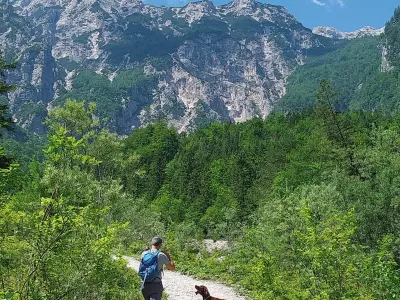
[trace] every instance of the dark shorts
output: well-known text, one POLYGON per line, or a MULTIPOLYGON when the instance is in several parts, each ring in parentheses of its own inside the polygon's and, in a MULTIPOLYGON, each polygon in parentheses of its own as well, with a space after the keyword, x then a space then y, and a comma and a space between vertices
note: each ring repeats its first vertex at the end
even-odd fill
POLYGON ((156 283, 150 282, 152 283, 146 283, 144 284, 144 288, 142 289, 142 293, 144 297, 145 300, 161 300, 162 296, 163 288, 163 286, 161 282, 156 283))

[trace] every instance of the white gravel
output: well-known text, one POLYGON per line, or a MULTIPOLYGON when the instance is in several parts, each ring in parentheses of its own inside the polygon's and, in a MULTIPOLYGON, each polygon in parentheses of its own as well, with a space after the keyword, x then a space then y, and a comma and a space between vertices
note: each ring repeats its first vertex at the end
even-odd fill
MULTIPOLYGON (((195 285, 203 285, 207 287, 209 291, 212 296, 228 300, 245 300, 246 298, 237 294, 233 289, 233 288, 217 282, 209 280, 201 280, 197 279, 175 272, 165 270, 164 273, 163 283, 165 291, 168 295, 169 300, 202 300, 202 297, 199 295, 195 295, 195 285)), ((139 261, 131 257, 124 256, 122 257, 128 261, 128 267, 138 270, 139 265, 139 261)))

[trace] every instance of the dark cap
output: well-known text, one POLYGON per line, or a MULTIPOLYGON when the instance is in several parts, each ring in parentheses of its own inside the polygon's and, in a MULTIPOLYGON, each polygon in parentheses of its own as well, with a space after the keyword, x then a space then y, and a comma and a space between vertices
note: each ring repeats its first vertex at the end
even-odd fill
POLYGON ((161 245, 163 241, 162 238, 161 238, 157 236, 153 237, 151 241, 151 245, 159 246, 161 245))

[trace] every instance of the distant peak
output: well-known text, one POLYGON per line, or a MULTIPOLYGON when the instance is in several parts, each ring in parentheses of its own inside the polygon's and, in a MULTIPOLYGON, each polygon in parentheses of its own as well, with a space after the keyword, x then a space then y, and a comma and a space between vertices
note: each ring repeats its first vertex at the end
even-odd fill
POLYGON ((235 0, 231 2, 231 6, 242 7, 253 7, 256 3, 256 1, 254 0, 235 0))
POLYGON ((338 39, 351 39, 358 38, 366 36, 377 36, 383 33, 384 32, 384 28, 377 29, 373 27, 369 26, 366 26, 358 30, 350 32, 344 32, 340 31, 335 28, 331 27, 317 26, 311 31, 315 34, 331 38, 338 39))
POLYGON ((66 7, 89 6, 95 4, 99 4, 101 6, 119 9, 125 9, 129 10, 130 8, 144 6, 143 2, 140 0, 77 0, 73 1, 69 0, 13 0, 12 2, 14 6, 18 6, 22 8, 33 8, 38 6, 49 7, 53 7, 57 6, 62 7, 66 7))
POLYGON ((214 3, 213 2, 208 0, 203 0, 205 1, 200 1, 190 2, 185 6, 191 7, 189 6, 196 7, 202 7, 213 10, 215 9, 214 3))
POLYGON ((177 9, 177 15, 178 17, 186 19, 186 21, 190 24, 201 19, 203 16, 207 15, 211 15, 215 13, 216 9, 216 8, 212 2, 207 0, 205 1, 189 2, 185 7, 177 9))
POLYGON ((253 13, 256 9, 257 5, 255 0, 235 0, 231 2, 225 7, 227 8, 227 12, 229 12, 233 13, 237 15, 244 15, 253 13))
POLYGON ((114 1, 118 6, 123 7, 131 7, 142 6, 143 4, 144 3, 140 0, 114 0, 114 1))

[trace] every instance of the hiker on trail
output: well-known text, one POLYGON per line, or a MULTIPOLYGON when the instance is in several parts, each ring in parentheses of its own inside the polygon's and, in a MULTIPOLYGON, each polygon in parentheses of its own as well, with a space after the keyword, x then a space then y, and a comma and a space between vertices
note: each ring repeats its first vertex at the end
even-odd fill
POLYGON ((151 248, 147 247, 147 249, 143 252, 141 256, 141 260, 138 273, 142 278, 142 293, 145 300, 161 300, 162 296, 163 289, 162 280, 162 275, 163 265, 167 265, 166 266, 168 270, 175 271, 175 264, 168 252, 160 250, 163 242, 161 238, 156 236, 152 238, 151 243, 151 248))

